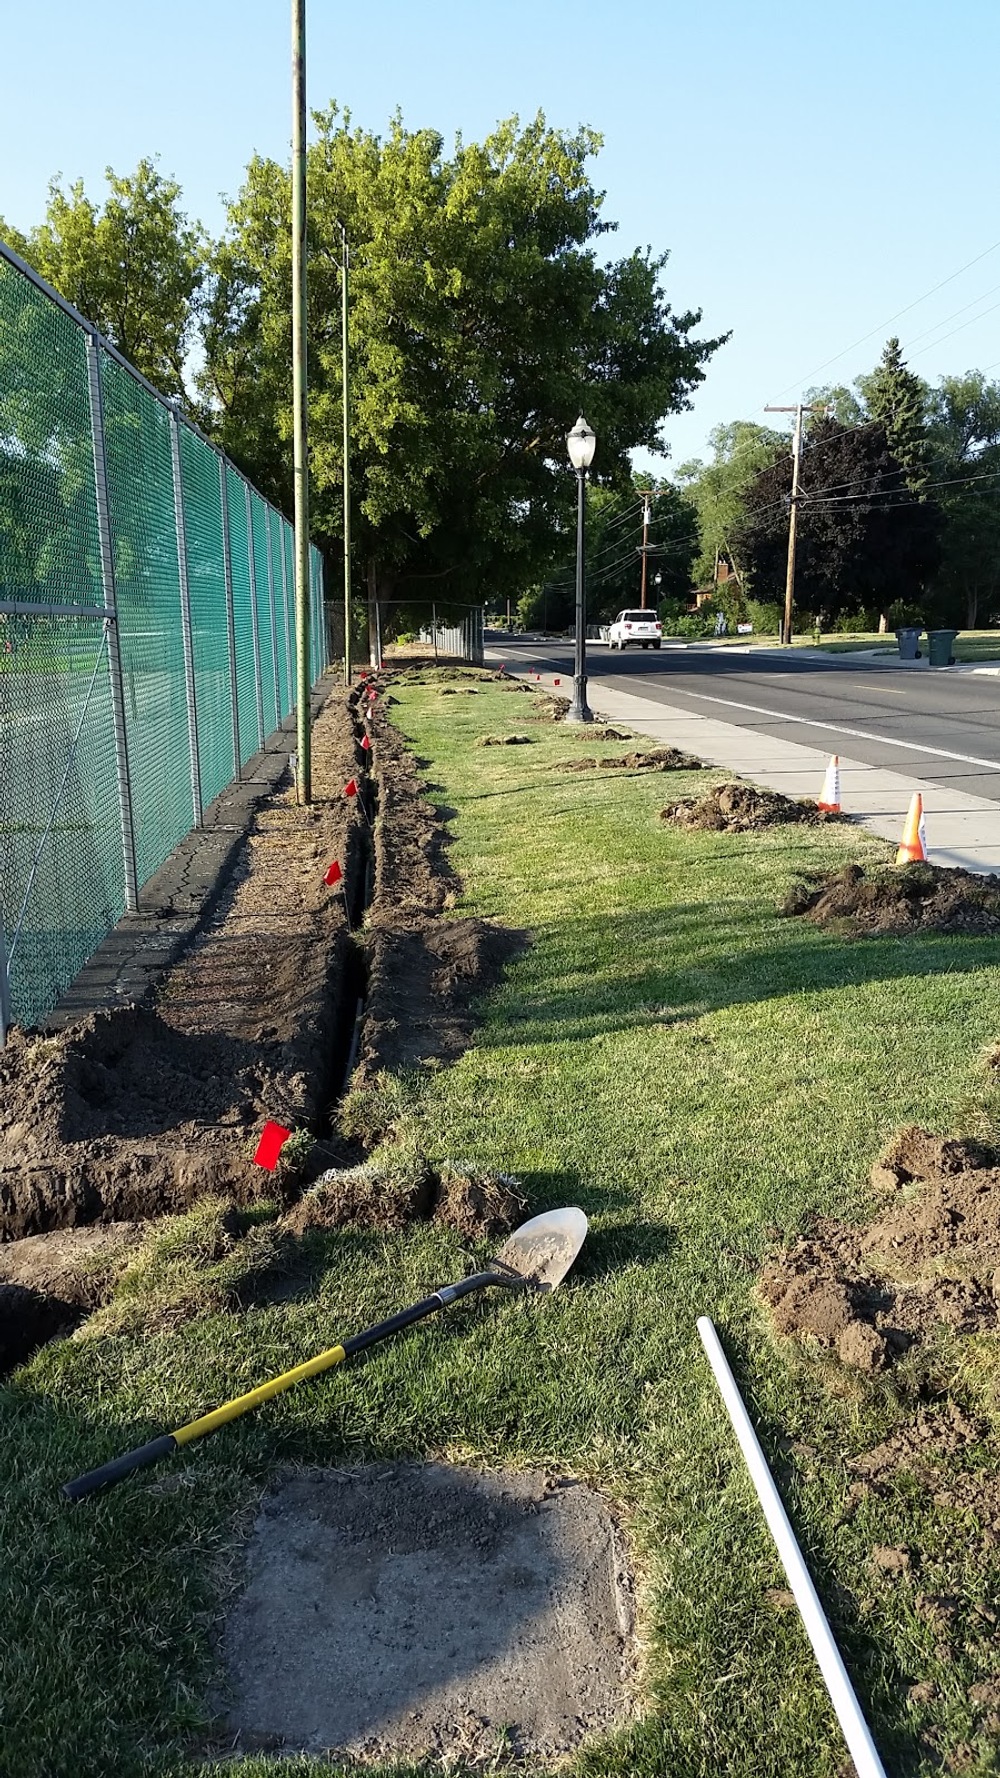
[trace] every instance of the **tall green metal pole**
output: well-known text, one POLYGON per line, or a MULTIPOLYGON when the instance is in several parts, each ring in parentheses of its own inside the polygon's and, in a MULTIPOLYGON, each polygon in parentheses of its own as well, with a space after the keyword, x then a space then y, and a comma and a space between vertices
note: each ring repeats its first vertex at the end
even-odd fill
POLYGON ((293 463, 294 490, 297 728, 298 771, 297 794, 299 803, 311 804, 310 600, 309 501, 307 446, 307 415, 306 148, 306 67, 305 0, 292 0, 292 83, 293 87, 292 184, 292 337, 294 430, 293 463))
POLYGON ((352 677, 351 644, 351 509, 350 486, 350 395, 348 321, 349 311, 349 273, 350 255, 346 231, 341 225, 342 247, 342 398, 343 422, 343 535, 344 567, 344 649, 345 683, 350 688, 352 677))

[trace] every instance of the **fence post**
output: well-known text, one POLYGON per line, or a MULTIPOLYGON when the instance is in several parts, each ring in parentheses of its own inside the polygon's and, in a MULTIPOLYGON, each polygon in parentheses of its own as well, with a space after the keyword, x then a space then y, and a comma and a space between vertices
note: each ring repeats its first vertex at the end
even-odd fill
POLYGON ((192 631, 180 448, 180 418, 174 409, 171 413, 171 446, 181 613, 181 623, 189 736, 193 825, 198 829, 204 824, 200 768, 198 726, 192 631))
MULTIPOLYGON (((133 912, 138 906, 138 885, 126 725, 125 719, 113 549, 110 522, 103 396, 98 343, 93 333, 89 331, 86 337, 89 399, 101 568, 105 610, 111 614, 104 619, 107 643, 114 732, 117 786, 122 836, 126 909, 133 912)), ((0 959, 0 976, 7 977, 5 954, 0 959)))
POLYGON ((256 573, 252 505, 249 484, 244 480, 244 487, 248 548, 248 562, 254 659, 255 695, 259 749, 264 747, 264 732, 259 622, 257 603, 256 573))
POLYGON ((272 643, 272 662, 274 674, 276 727, 280 729, 282 721, 279 656, 277 636, 276 604, 273 565, 273 551, 271 518, 272 514, 270 506, 265 505, 265 524, 267 539, 267 564, 270 616, 272 643))
POLYGON ((0 1050, 4 1047, 11 1020, 10 985, 4 929, 2 907, 0 907, 0 1050))
POLYGON ((223 557, 232 713, 234 780, 239 780, 241 776, 241 747, 239 721, 235 625, 230 538, 227 468, 225 459, 220 455, 218 459, 223 540, 223 557))

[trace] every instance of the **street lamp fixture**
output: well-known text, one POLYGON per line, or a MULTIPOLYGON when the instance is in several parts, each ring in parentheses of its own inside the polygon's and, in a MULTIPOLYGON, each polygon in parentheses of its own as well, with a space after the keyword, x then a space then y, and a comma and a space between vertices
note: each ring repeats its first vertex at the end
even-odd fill
POLYGON ((582 415, 566 439, 570 462, 577 475, 578 487, 574 691, 566 721, 572 723, 588 723, 594 719, 587 702, 586 687, 584 545, 586 473, 593 460, 596 446, 595 435, 582 415))

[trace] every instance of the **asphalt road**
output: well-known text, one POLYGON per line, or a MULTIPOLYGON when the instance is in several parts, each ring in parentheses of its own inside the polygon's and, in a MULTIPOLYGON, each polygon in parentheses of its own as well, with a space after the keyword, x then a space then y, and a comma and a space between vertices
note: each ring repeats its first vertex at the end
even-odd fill
MULTIPOLYGON (((1000 803, 1000 677, 972 673, 904 668, 835 657, 742 653, 733 648, 702 646, 611 652, 606 645, 588 645, 587 668, 591 690, 605 685, 771 736, 817 747, 896 772, 907 772, 1000 803)), ((515 671, 536 670, 572 678, 572 642, 543 643, 491 633, 486 645, 515 671)))

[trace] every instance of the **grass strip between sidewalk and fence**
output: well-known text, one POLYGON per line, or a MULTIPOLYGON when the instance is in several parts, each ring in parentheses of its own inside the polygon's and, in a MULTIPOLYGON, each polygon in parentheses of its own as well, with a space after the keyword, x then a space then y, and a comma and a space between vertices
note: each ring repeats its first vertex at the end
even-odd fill
MULTIPOLYGON (((211 1205, 176 1224, 89 1330, 43 1350, 2 1395, 0 1613, 5 1644, 0 1772, 21 1778, 56 1772, 202 1774, 214 1626, 239 1573, 239 1549, 266 1481, 290 1461, 332 1464, 434 1454, 489 1463, 561 1465, 597 1484, 624 1514, 639 1579, 645 1674, 636 1722, 559 1767, 582 1778, 843 1778, 847 1755, 696 1337, 696 1316, 712 1315, 723 1338, 890 1774, 995 1771, 998 1723, 969 1701, 970 1688, 996 1674, 990 1601, 998 1583, 996 1550, 957 1529, 914 1484, 851 1506, 848 1461, 912 1414, 918 1394, 944 1388, 991 1418, 995 1360, 990 1342, 940 1343, 920 1372, 904 1360, 887 1378, 863 1379, 772 1340, 753 1288, 762 1256, 819 1212, 852 1219, 871 1209, 867 1173, 885 1137, 907 1122, 995 1139, 1000 1103, 985 1054, 1000 1036, 1000 939, 953 937, 851 940, 778 915, 777 904, 802 870, 886 859, 887 846, 849 825, 777 827, 750 835, 682 832, 658 821, 660 807, 721 775, 558 771, 567 756, 621 748, 540 720, 535 699, 482 679, 474 696, 443 696, 445 676, 397 681, 393 717, 413 746, 454 838, 448 856, 465 883, 458 910, 530 930, 534 941, 487 1001, 473 1046, 454 1064, 385 1089, 399 1123, 429 1154, 518 1175, 532 1211, 577 1202, 591 1218, 591 1235, 571 1279, 551 1301, 473 1304, 380 1351, 376 1361, 295 1391, 158 1473, 71 1512, 58 1498, 59 1481, 246 1388, 461 1273, 469 1263, 454 1233, 432 1224, 397 1233, 347 1229, 314 1236, 309 1290, 263 1307, 234 1308, 218 1285, 211 1205), (957 1597, 980 1629, 948 1642, 918 1608, 918 1594, 957 1597), (872 1550, 912 1543, 923 1551, 920 1576, 882 1572, 872 1550), (477 740, 529 732, 531 746, 478 748, 477 740)), ((239 1755, 218 1768, 238 1778, 347 1772, 334 1761, 239 1755)), ((368 1770, 411 1778, 432 1768, 402 1763, 368 1770)))

